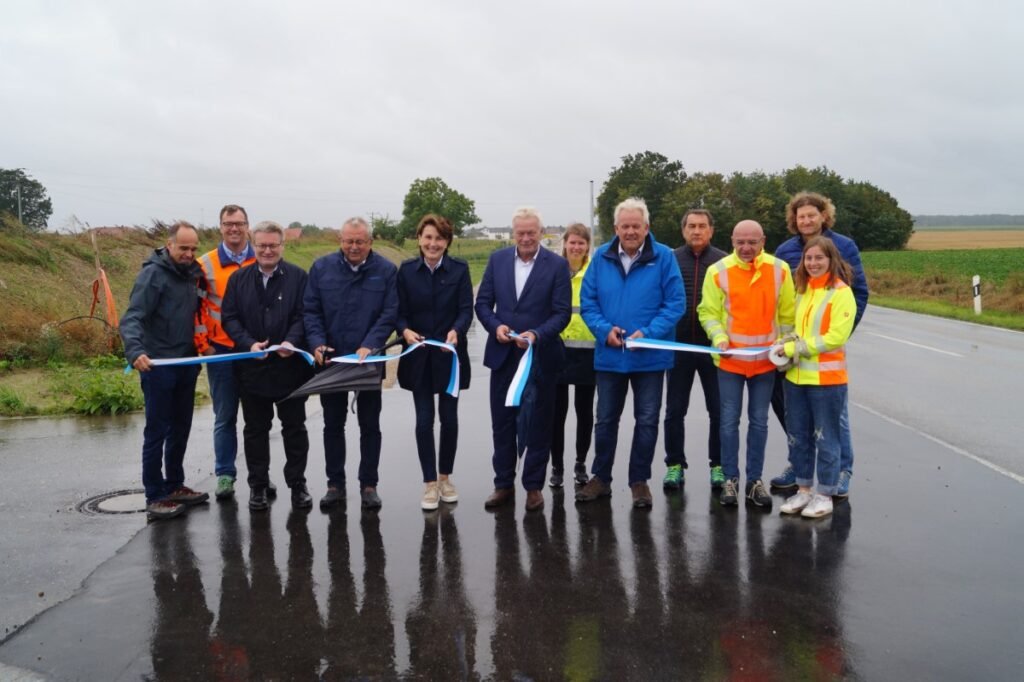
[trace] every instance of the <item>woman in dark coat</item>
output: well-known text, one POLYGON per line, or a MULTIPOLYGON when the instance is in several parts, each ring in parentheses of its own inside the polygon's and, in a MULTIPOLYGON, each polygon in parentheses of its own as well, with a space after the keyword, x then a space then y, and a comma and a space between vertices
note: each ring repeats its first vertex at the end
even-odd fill
MULTIPOLYGON (((446 254, 454 233, 450 224, 444 217, 428 214, 421 219, 416 232, 421 256, 401 263, 397 278, 399 308, 397 329, 406 347, 426 338, 455 344, 459 366, 459 389, 468 388, 470 379, 466 334, 472 319, 472 288, 467 262, 446 254)), ((448 350, 426 345, 402 358, 399 363, 398 380, 401 387, 412 392, 416 414, 415 434, 419 458, 426 486, 421 504, 424 510, 438 509, 439 502, 457 502, 458 494, 450 478, 453 468, 458 436, 458 398, 447 394, 453 360, 448 350), (440 425, 440 444, 436 451, 434 439, 435 394, 440 425)))

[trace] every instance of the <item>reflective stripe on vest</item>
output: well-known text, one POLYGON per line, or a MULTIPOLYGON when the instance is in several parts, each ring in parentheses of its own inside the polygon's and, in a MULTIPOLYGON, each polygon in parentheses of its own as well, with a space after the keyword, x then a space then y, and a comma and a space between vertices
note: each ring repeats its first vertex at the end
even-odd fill
MULTIPOLYGON (((208 285, 208 300, 213 303, 219 308, 222 303, 222 299, 217 293, 218 289, 216 277, 216 271, 212 261, 208 253, 200 257, 200 261, 207 279, 208 285)), ((215 318, 219 320, 219 315, 215 318)))
POLYGON ((595 342, 591 340, 581 340, 567 339, 563 341, 565 348, 594 349, 595 347, 595 342))
MULTIPOLYGON (((819 354, 809 358, 801 356, 797 359, 796 368, 799 372, 811 375, 807 378, 813 382, 809 385, 838 385, 847 383, 847 366, 845 358, 845 346, 828 350, 825 344, 824 335, 827 330, 823 329, 826 313, 830 313, 831 301, 837 289, 829 288, 818 305, 810 324, 804 331, 804 340, 809 349, 815 350, 819 354)), ((798 310, 807 292, 806 292, 797 296, 796 306, 798 310)))
MULTIPOLYGON (((744 334, 736 331, 736 321, 732 297, 730 295, 730 268, 724 259, 711 266, 715 271, 714 275, 724 296, 723 305, 726 316, 724 329, 720 322, 715 321, 704 328, 712 339, 715 333, 723 333, 727 335, 731 346, 736 347, 769 345, 779 338, 779 330, 775 314, 771 315, 770 326, 764 333, 754 334, 744 334)), ((721 369, 747 374, 752 374, 770 371, 775 368, 768 359, 768 352, 752 356, 719 356, 718 365, 721 369)), ((776 309, 785 273, 781 259, 772 259, 772 295, 776 309)), ((748 264, 752 270, 750 281, 752 291, 754 285, 763 275, 762 269, 753 263, 748 264)), ((733 264, 739 270, 743 270, 737 264, 733 264)))

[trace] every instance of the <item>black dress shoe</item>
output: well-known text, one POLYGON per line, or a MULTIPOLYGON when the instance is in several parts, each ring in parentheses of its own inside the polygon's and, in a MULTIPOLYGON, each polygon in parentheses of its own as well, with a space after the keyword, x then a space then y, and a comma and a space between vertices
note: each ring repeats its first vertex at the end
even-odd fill
POLYGON ((252 488, 248 506, 251 511, 264 511, 268 509, 269 505, 267 493, 266 489, 260 488, 261 489, 252 488))
POLYGON ((291 500, 293 508, 300 509, 306 509, 312 507, 312 498, 305 484, 299 484, 291 487, 291 500))
POLYGON ((320 499, 319 504, 321 510, 327 510, 338 505, 345 500, 345 493, 343 489, 334 487, 329 487, 325 495, 320 499))
POLYGON ((277 499, 277 489, 276 485, 272 482, 268 482, 268 485, 266 491, 268 499, 277 499))
POLYGON ((361 492, 361 506, 365 509, 378 509, 382 506, 382 502, 374 487, 365 487, 361 492))

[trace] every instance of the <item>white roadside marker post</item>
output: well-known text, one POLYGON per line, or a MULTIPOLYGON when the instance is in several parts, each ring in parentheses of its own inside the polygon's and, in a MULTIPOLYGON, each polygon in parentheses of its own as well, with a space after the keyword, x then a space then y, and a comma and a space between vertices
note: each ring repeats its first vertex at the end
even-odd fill
POLYGON ((974 304, 974 313, 980 315, 982 311, 981 297, 980 276, 976 275, 972 279, 973 296, 974 304))

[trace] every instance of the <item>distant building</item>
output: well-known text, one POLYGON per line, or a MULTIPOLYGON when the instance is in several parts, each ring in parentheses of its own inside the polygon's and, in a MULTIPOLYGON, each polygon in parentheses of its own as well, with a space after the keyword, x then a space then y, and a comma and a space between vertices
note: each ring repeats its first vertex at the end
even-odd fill
POLYGON ((296 228, 286 228, 284 232, 284 238, 286 242, 291 241, 297 241, 301 240, 302 234, 302 227, 296 228))
POLYGON ((484 238, 497 240, 510 241, 512 229, 509 225, 504 227, 485 227, 481 228, 484 238))

